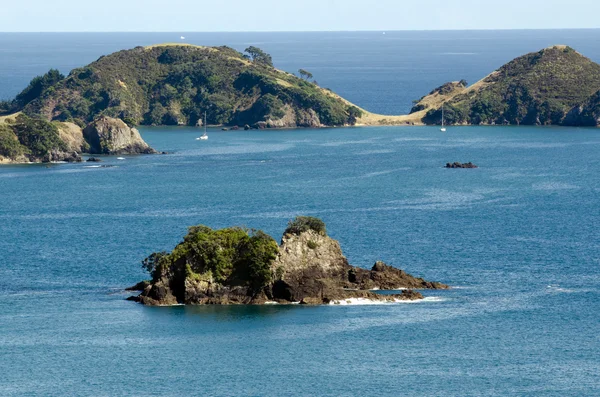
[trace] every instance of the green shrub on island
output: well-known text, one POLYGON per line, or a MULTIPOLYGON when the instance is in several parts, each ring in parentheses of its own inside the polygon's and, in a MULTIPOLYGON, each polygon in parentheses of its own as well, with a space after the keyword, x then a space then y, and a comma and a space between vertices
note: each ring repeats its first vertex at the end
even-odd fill
POLYGON ((317 248, 318 246, 318 245, 315 241, 311 240, 310 239, 307 243, 307 246, 311 249, 313 250, 317 248))
POLYGON ((42 159, 50 159, 53 152, 64 152, 68 149, 66 145, 60 138, 58 128, 54 124, 41 119, 31 118, 23 114, 19 114, 14 121, 9 124, 0 124, 0 155, 9 158, 15 158, 21 155, 27 155, 31 160, 42 159))
POLYGON ((20 93, 16 96, 15 100, 20 106, 24 106, 40 96, 45 91, 65 78, 57 69, 51 69, 44 75, 33 78, 27 87, 20 93))
POLYGON ((0 156, 8 158, 16 158, 26 152, 26 148, 22 146, 17 137, 13 131, 8 125, 0 124, 0 156))
POLYGON ((324 236, 326 235, 326 226, 324 222, 320 219, 315 217, 305 216, 299 216, 291 220, 290 220, 284 234, 290 234, 299 235, 307 231, 312 230, 324 236))
POLYGON ((273 67, 272 57, 259 48, 251 46, 245 49, 245 53, 247 53, 247 58, 257 63, 262 64, 269 67, 273 67))
POLYGON ((55 125, 44 120, 31 118, 23 114, 17 116, 15 123, 11 127, 22 145, 26 147, 31 155, 37 158, 41 158, 46 157, 51 151, 67 151, 66 144, 60 139, 58 129, 55 125))
POLYGON ((278 246, 275 240, 260 230, 256 231, 235 227, 218 230, 214 230, 206 226, 192 226, 182 242, 170 253, 162 252, 154 253, 142 262, 142 267, 151 274, 154 282, 166 275, 174 275, 181 280, 189 277, 193 279, 219 283, 230 286, 246 286, 257 292, 271 281, 272 276, 270 267, 271 263, 276 257, 278 250, 278 246))

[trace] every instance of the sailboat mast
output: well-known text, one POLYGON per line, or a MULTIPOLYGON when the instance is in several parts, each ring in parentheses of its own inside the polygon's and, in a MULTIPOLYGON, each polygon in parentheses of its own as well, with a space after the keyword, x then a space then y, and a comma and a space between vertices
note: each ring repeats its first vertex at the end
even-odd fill
POLYGON ((204 132, 206 135, 207 129, 207 123, 206 125, 207 119, 207 114, 205 110, 204 125, 204 132))
POLYGON ((444 127, 444 106, 442 103, 442 127, 444 127))

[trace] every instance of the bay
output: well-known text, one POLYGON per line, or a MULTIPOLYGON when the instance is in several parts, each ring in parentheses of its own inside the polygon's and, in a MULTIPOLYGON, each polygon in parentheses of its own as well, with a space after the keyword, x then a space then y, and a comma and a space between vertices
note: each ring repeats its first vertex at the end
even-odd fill
MULTIPOLYGON (((497 127, 451 127, 445 135, 433 127, 392 127, 273 131, 224 131, 209 129, 209 141, 196 141, 196 128, 141 128, 142 135, 150 145, 170 155, 105 157, 102 169, 86 164, 0 166, 0 395, 157 396, 206 395, 234 396, 317 395, 423 395, 472 396, 513 395, 579 396, 599 394, 600 235, 597 226, 600 221, 600 136, 595 128, 497 127), (367 306, 172 307, 150 309, 125 300, 124 288, 146 277, 139 262, 152 251, 172 249, 190 225, 205 224, 215 228, 238 224, 262 229, 278 239, 290 218, 300 214, 322 217, 353 265, 368 267, 380 259, 420 276, 454 285, 450 291, 425 291, 426 299, 420 303, 367 306), (472 161, 481 167, 474 170, 447 170, 444 163, 472 161)), ((78 35, 67 35, 50 55, 36 52, 43 40, 32 38, 31 55, 22 65, 37 63, 45 68, 59 58, 67 69, 97 55, 71 51, 71 42, 84 40, 78 35)), ((365 66, 356 76, 338 81, 339 87, 358 94, 356 102, 382 112, 403 100, 352 85, 364 76, 379 79, 372 66, 365 66), (386 103, 377 109, 379 97, 386 103)), ((474 79, 488 72, 488 65, 528 46, 505 32, 485 33, 508 50, 473 70, 474 79)), ((457 64, 438 64, 431 53, 410 72, 390 69, 400 85, 421 65, 432 64, 441 71, 440 83, 449 75, 464 74, 457 64)), ((104 42, 97 54, 125 46, 128 35, 96 35, 87 42, 104 42)), ((22 86, 21 69, 1 58, 2 67, 13 75, 2 74, 1 87, 22 86)), ((425 72, 416 89, 395 94, 412 98, 435 84, 433 75, 425 72)), ((531 32, 536 47, 562 33, 531 32)), ((331 70, 332 85, 336 82, 336 59, 318 60, 331 70)), ((316 34, 290 34, 308 48, 316 34)), ((306 62, 297 53, 288 57, 290 71, 306 62)), ((422 48, 414 44, 407 52, 413 56, 422 48)), ((478 52, 476 44, 459 52, 478 52)), ((239 35, 240 46, 253 41, 239 35)))

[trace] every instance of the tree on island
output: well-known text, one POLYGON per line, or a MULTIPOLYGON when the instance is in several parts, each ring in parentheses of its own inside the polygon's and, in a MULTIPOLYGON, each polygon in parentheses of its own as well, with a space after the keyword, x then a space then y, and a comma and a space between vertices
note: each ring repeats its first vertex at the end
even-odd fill
POLYGON ((248 58, 253 62, 263 64, 270 67, 273 67, 272 57, 259 48, 251 46, 244 50, 248 54, 248 58))
POLYGON ((299 71, 298 71, 301 77, 302 78, 306 80, 312 79, 313 78, 313 74, 308 71, 303 69, 299 69, 299 71))

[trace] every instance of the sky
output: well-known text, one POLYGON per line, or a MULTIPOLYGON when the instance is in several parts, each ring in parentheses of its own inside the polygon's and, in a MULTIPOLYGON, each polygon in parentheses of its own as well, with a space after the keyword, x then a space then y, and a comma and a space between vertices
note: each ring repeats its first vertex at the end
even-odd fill
POLYGON ((479 0, 305 0, 298 1, 280 0, 106 0, 95 1, 74 0, 4 0, 0 10, 0 32, 160 32, 277 31, 439 30, 486 29, 535 29, 600 28, 600 0, 503 0, 499 1, 479 0))

